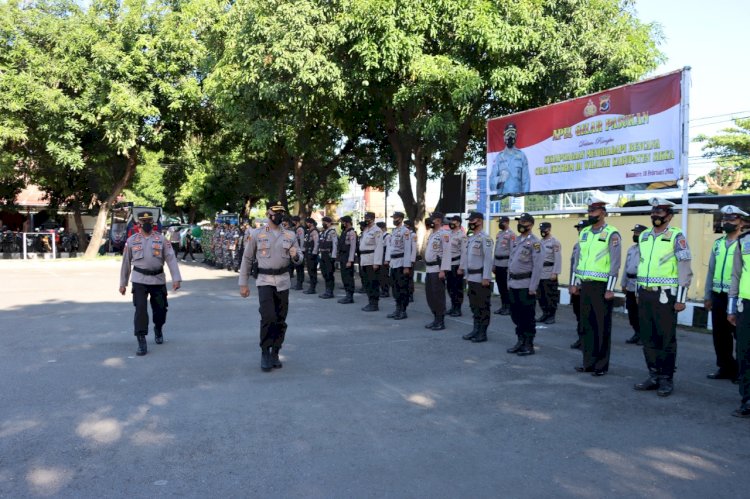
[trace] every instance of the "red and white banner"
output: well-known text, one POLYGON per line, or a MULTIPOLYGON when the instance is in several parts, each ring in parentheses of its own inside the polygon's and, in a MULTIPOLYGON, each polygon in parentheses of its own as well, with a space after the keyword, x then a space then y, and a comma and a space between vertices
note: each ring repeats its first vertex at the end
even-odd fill
POLYGON ((638 184, 644 189, 673 185, 681 176, 681 160, 683 124, 681 81, 683 72, 679 71, 660 77, 620 87, 583 97, 490 120, 487 126, 487 157, 488 187, 491 195, 521 195, 535 192, 577 190, 638 184))

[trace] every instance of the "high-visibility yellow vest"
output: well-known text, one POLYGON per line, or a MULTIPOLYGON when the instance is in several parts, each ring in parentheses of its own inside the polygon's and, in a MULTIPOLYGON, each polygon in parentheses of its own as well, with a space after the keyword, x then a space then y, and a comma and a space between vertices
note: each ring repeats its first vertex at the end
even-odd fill
POLYGON ((715 265, 712 283, 712 288, 715 293, 728 293, 731 282, 732 274, 732 270, 735 251, 738 246, 735 241, 727 247, 726 242, 726 235, 714 241, 713 252, 715 261, 715 265))
POLYGON ((677 228, 670 227, 659 235, 655 235, 652 230, 644 231, 639 238, 640 258, 637 275, 637 284, 642 287, 675 287, 679 286, 677 258, 674 253, 674 246, 675 238, 683 232, 677 228))
POLYGON ((742 256, 742 272, 739 285, 739 298, 746 300, 750 300, 750 239, 744 237, 739 240, 738 245, 740 248, 742 256))
POLYGON ((608 281, 610 269, 610 253, 609 244, 612 234, 618 232, 616 228, 606 224, 599 233, 594 233, 590 227, 583 228, 579 235, 579 255, 578 262, 575 273, 580 280, 608 281))

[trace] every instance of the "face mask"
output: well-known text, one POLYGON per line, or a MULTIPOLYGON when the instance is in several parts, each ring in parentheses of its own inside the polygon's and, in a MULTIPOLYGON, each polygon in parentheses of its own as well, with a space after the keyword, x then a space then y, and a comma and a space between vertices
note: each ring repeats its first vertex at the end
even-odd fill
POLYGON ((329 228, 329 224, 327 223, 323 223, 322 226, 324 229, 328 229, 329 228))
POLYGON ((600 217, 599 216, 589 215, 588 217, 588 221, 590 225, 594 225, 597 223, 598 223, 600 217))
POLYGON ((549 233, 548 231, 540 231, 540 233, 542 237, 546 237, 549 233))
MULTIPOLYGON (((449 225, 451 229, 455 230, 458 226, 458 224, 454 223, 450 223, 450 225, 449 225)), ((468 225, 471 227, 471 224, 468 225)))
POLYGON ((518 224, 517 227, 518 232, 522 234, 528 231, 528 227, 525 226, 521 224, 518 224))
POLYGON ((280 225, 283 219, 283 215, 282 214, 274 213, 270 218, 271 222, 276 225, 280 225))
POLYGON ((633 237, 632 238, 634 243, 638 243, 639 239, 639 235, 633 235, 633 237))
POLYGON ((508 226, 509 225, 505 223, 501 223, 499 224, 499 228, 502 232, 503 231, 507 230, 508 226))
POLYGON ((434 225, 432 220, 428 218, 429 219, 425 219, 425 224, 426 228, 430 229, 433 228, 433 224, 434 225))
POLYGON ((728 222, 722 225, 722 228, 725 233, 730 233, 735 231, 738 227, 739 226, 728 222))
POLYGON ((153 228, 153 224, 151 223, 143 223, 142 226, 142 230, 147 233, 151 232, 153 228))
POLYGON ((661 216, 651 215, 652 225, 655 227, 659 227, 665 223, 666 223, 666 216, 661 216))

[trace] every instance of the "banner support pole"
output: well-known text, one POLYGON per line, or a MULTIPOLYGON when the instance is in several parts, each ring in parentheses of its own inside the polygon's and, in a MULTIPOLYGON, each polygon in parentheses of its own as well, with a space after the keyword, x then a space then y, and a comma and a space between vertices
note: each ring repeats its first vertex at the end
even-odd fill
POLYGON ((688 214, 689 180, 688 155, 689 147, 689 99, 690 77, 691 66, 684 66, 681 79, 681 109, 682 145, 680 153, 680 164, 682 176, 682 231, 686 238, 688 231, 688 214))

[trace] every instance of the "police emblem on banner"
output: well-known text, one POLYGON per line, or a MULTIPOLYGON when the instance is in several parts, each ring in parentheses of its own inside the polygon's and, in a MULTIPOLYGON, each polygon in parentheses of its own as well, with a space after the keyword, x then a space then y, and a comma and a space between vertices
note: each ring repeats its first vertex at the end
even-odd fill
POLYGON ((600 97, 599 107, 599 111, 603 113, 605 113, 610 110, 610 97, 609 95, 605 95, 600 97))
POLYGON ((584 109, 584 113, 583 111, 584 116, 588 118, 597 114, 597 107, 594 103, 593 100, 589 99, 587 104, 584 109))

